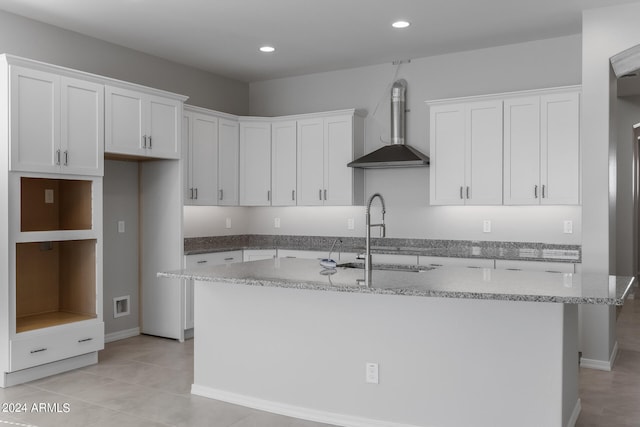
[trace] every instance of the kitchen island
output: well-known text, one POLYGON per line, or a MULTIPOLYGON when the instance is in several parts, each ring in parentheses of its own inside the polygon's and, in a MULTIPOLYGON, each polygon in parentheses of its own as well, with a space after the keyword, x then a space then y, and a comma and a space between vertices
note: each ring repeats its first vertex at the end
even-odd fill
POLYGON ((286 415, 344 426, 573 426, 581 409, 578 393, 578 304, 621 305, 634 280, 615 276, 454 268, 408 271, 374 270, 372 287, 367 288, 358 283, 364 272, 356 268, 322 269, 315 260, 276 259, 165 273, 159 275, 195 280, 195 322, 197 330, 192 393, 286 415))

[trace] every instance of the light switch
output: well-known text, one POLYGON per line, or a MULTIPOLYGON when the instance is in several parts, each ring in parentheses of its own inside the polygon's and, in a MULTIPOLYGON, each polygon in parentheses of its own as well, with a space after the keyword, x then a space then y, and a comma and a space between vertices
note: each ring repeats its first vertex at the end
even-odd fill
POLYGON ((275 217, 277 218, 274 218, 274 228, 280 228, 281 224, 280 218, 279 217, 275 217))
POLYGON ((231 218, 226 218, 225 226, 227 229, 231 229, 232 227, 232 225, 231 218))
POLYGON ((347 223, 347 229, 350 230, 354 230, 355 227, 354 218, 348 218, 347 223))
POLYGON ((484 220, 483 223, 483 232, 487 233, 491 232, 491 221, 489 220, 484 220))

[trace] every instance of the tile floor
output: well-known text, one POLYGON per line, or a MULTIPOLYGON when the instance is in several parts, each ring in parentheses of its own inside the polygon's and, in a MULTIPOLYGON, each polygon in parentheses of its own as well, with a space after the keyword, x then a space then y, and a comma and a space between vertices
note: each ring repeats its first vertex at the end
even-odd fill
MULTIPOLYGON (((261 427, 331 427, 327 425, 284 417, 191 395, 189 391, 193 375, 193 339, 184 343, 146 336, 141 336, 107 344, 99 354, 100 364, 25 384, 0 390, 0 402, 25 402, 30 409, 33 403, 60 404, 61 413, 45 413, 31 412, 20 414, 0 413, 0 426, 75 427, 150 427, 154 426, 261 427), (63 404, 68 404, 70 410, 65 414, 63 404)), ((619 355, 612 373, 586 369, 580 370, 582 410, 577 427, 640 427, 640 333, 640 300, 628 300, 622 308, 618 321, 619 355)))

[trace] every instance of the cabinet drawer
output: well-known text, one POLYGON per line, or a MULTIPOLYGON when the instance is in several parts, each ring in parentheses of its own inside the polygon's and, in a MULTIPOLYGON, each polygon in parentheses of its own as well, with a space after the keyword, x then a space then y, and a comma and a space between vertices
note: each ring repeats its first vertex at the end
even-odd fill
POLYGON ((533 271, 540 271, 562 273, 575 273, 575 268, 573 263, 554 262, 542 261, 528 261, 506 260, 496 260, 496 269, 516 270, 533 271))
POLYGON ((193 268, 201 266, 205 266, 220 265, 232 263, 242 262, 243 258, 242 255, 242 251, 234 251, 218 252, 190 255, 185 256, 185 264, 186 268, 193 268))
POLYGON ((104 324, 100 322, 90 325, 70 328, 52 333, 46 333, 26 338, 17 338, 10 341, 10 368, 11 372, 60 360, 104 349, 104 324))
POLYGON ((448 266, 474 268, 494 268, 494 259, 470 258, 438 257, 428 256, 419 256, 419 265, 434 266, 448 266))

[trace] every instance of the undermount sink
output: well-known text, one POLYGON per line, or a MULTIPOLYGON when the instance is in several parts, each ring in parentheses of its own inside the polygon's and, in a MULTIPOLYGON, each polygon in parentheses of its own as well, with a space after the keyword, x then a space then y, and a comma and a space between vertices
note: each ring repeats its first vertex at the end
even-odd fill
MULTIPOLYGON (((428 266, 407 265, 395 264, 373 264, 372 267, 373 270, 398 271, 403 272, 422 272, 432 270, 436 267, 428 266)), ((338 264, 337 267, 355 269, 364 269, 364 263, 354 262, 349 262, 347 263, 338 264)))

